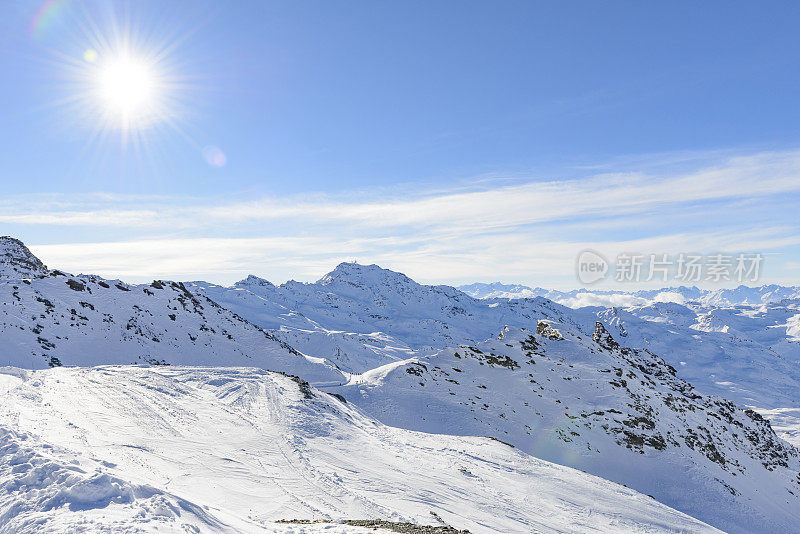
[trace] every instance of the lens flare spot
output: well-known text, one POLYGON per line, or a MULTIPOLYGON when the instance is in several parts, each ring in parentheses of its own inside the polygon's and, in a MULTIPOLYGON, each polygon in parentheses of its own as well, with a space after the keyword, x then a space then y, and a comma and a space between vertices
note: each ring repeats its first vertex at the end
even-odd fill
POLYGON ((46 0, 39 8, 30 23, 29 27, 29 31, 33 36, 41 37, 47 29, 51 28, 59 22, 64 23, 62 16, 66 8, 69 4, 69 0, 46 0))
POLYGON ((95 63, 97 60, 99 56, 97 51, 91 48, 86 50, 85 50, 83 54, 83 59, 88 63, 95 63))
POLYGON ((203 156, 208 164, 214 167, 222 167, 226 164, 227 160, 226 156, 222 150, 215 146, 208 146, 203 149, 203 156))

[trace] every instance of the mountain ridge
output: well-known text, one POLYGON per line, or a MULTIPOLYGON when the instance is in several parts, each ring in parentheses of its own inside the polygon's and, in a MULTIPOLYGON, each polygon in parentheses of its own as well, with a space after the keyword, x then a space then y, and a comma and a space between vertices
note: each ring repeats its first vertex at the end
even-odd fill
POLYGON ((9 236, 0 236, 0 279, 9 279, 42 276, 47 273, 47 268, 36 256, 32 254, 22 241, 9 236))
POLYGON ((734 288, 702 289, 695 286, 669 286, 655 289, 623 290, 584 288, 569 290, 553 290, 516 284, 504 284, 499 282, 487 283, 478 283, 456 286, 460 290, 478 299, 520 299, 540 296, 573 307, 589 305, 639 305, 671 298, 679 297, 688 301, 697 301, 704 305, 726 306, 767 304, 789 299, 800 299, 800 286, 785 286, 774 284, 766 284, 759 286, 749 286, 742 284, 734 288), (595 298, 594 303, 587 297, 595 298))

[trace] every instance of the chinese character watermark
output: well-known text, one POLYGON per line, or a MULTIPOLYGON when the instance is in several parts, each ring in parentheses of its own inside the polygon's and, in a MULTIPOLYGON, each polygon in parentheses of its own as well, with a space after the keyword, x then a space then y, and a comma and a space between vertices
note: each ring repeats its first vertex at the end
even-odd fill
POLYGON ((576 275, 583 284, 591 284, 606 279, 613 271, 613 279, 619 282, 670 282, 687 283, 708 282, 712 283, 735 282, 758 282, 764 257, 759 253, 746 253, 730 254, 718 253, 705 255, 686 253, 672 255, 664 253, 648 254, 619 253, 612 264, 599 252, 592 250, 584 250, 578 256, 576 262, 576 275))

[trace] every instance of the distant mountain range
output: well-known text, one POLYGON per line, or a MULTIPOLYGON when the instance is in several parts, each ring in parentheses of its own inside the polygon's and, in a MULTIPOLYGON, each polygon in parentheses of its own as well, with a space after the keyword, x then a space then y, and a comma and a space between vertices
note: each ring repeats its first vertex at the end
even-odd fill
POLYGON ((676 301, 680 302, 693 301, 706 305, 721 306, 750 305, 779 302, 785 299, 800 299, 800 286, 763 285, 758 287, 752 287, 741 285, 735 288, 707 289, 683 286, 646 290, 623 291, 619 290, 602 290, 587 288, 564 291, 543 289, 539 287, 532 288, 524 285, 495 283, 476 283, 458 286, 458 289, 471 296, 481 299, 514 299, 542 297, 573 307, 579 307, 587 305, 597 305, 620 306, 643 304, 655 301, 676 301))

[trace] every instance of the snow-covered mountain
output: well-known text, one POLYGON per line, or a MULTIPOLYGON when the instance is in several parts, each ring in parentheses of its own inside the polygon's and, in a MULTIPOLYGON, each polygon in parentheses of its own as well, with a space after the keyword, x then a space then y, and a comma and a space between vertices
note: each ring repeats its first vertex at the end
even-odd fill
POLYGON ((201 282, 186 284, 190 290, 199 293, 244 317, 308 354, 322 354, 346 371, 354 373, 364 372, 383 364, 406 359, 421 353, 432 354, 441 348, 467 341, 480 341, 496 334, 505 323, 497 318, 506 314, 529 321, 547 301, 524 301, 504 303, 494 306, 471 297, 449 286, 423 286, 401 274, 372 265, 366 266, 344 262, 313 285, 291 281, 279 286, 251 276, 229 288, 201 282))
POLYGON ((425 431, 494 436, 536 456, 620 482, 729 532, 794 531, 800 523, 800 460, 796 449, 778 438, 765 420, 754 411, 739 409, 729 400, 701 394, 677 376, 674 369, 652 353, 620 347, 599 322, 593 335, 575 329, 568 321, 542 321, 535 330, 510 329, 494 340, 445 350, 438 354, 390 370, 378 379, 332 389, 387 424, 425 431))
POLYGON ((786 299, 800 299, 800 286, 781 286, 773 284, 754 287, 741 285, 735 288, 707 289, 683 286, 646 290, 625 291, 617 290, 603 290, 586 288, 564 291, 533 288, 518 284, 496 283, 476 283, 458 286, 458 289, 476 298, 485 299, 510 299, 531 298, 540 296, 571 307, 579 307, 589 305, 605 305, 609 306, 632 305, 645 305, 653 302, 676 301, 682 302, 691 301, 708 306, 721 306, 754 305, 776 303, 786 299))
POLYGON ((598 317, 619 337, 624 337, 625 343, 644 348, 665 356, 671 364, 679 368, 680 373, 697 387, 709 392, 724 395, 742 404, 759 407, 794 405, 800 404, 800 390, 796 387, 800 380, 800 337, 796 328, 800 317, 800 300, 785 300, 778 303, 749 306, 720 307, 671 303, 662 303, 624 308, 587 308, 582 311, 595 311, 598 317))
MULTIPOLYGON (((738 532, 794 529, 800 522, 796 511, 800 468, 796 449, 780 440, 758 413, 744 408, 755 403, 761 410, 799 406, 800 378, 786 355, 798 355, 796 345, 788 345, 783 356, 770 345, 752 343, 728 333, 676 325, 654 317, 646 319, 620 309, 592 308, 573 310, 543 298, 508 300, 480 300, 445 286, 422 286, 402 275, 373 266, 343 264, 314 284, 292 282, 277 286, 250 277, 230 288, 198 283, 189 286, 317 357, 327 358, 351 373, 346 386, 330 388, 385 423, 431 432, 492 436, 517 446, 523 451, 624 483, 719 527, 738 532), (750 389, 735 398, 739 405, 707 394, 734 391, 740 382, 750 389), (718 374, 709 378, 703 357, 696 368, 691 364, 694 353, 711 357, 718 374), (689 373, 701 380, 698 390, 680 378, 689 373), (778 387, 768 379, 770 368, 779 374, 778 387), (738 361, 724 369, 719 355, 738 361), (618 348, 615 339, 642 350, 618 348), (502 340, 483 341, 494 337, 508 325, 502 340), (605 348, 592 337, 608 338, 605 348)), ((657 303, 663 310, 688 308, 672 303, 657 303)), ((773 329, 775 338, 788 335, 788 330, 773 329)))
POLYGON ((0 353, 3 357, 2 364, 32 369, 63 365, 131 364, 248 365, 302 374, 316 381, 341 381, 342 374, 331 367, 312 362, 283 342, 205 297, 192 293, 181 283, 156 281, 148 285, 129 285, 117 280, 106 280, 96 276, 74 276, 55 270, 48 270, 18 241, 8 238, 0 239, 0 314, 0 353))
MULTIPOLYGON (((800 446, 800 319, 800 301, 798 287, 773 286, 747 287, 706 291, 691 287, 667 288, 629 293, 578 290, 550 296, 571 307, 583 307, 575 313, 602 320, 616 338, 632 346, 646 348, 661 356, 678 369, 679 375, 705 393, 720 395, 768 416, 781 437, 800 446)), ((486 299, 490 303, 500 300, 486 299)))
MULTIPOLYGON (((712 528, 636 492, 585 473, 532 458, 497 441, 484 438, 426 434, 388 427, 362 415, 357 409, 290 377, 255 369, 228 368, 130 367, 66 368, 0 375, 0 532, 204 532, 364 533, 375 531, 337 522, 343 520, 381 518, 396 522, 451 526, 475 533, 515 532, 717 532, 712 528), (320 524, 278 523, 283 520, 320 520, 320 524)), ((456 529, 441 528, 406 532, 457 534, 456 529)))
POLYGON ((478 342, 494 336, 507 324, 529 325, 555 310, 566 309, 543 298, 491 302, 471 297, 450 286, 431 286, 419 284, 402 274, 372 265, 342 263, 318 281, 310 284, 291 281, 278 286, 253 276, 227 287, 201 282, 188 283, 187 288, 211 299, 279 337, 306 353, 332 360, 342 369, 354 373, 361 373, 383 364, 399 361, 423 354, 433 354, 442 348, 466 342, 478 342))
POLYGON ((587 307, 573 310, 541 297, 530 299, 476 299, 447 286, 422 286, 401 274, 371 266, 344 264, 313 285, 293 282, 277 286, 252 276, 228 288, 205 283, 190 283, 187 287, 208 297, 262 327, 306 353, 331 360, 343 370, 356 374, 413 357, 429 356, 446 347, 466 343, 473 344, 496 336, 506 325, 533 329, 540 319, 558 318, 591 336, 596 320, 603 322, 615 338, 625 345, 650 350, 678 369, 679 375, 706 393, 726 395, 742 405, 766 409, 800 405, 800 330, 800 301, 784 301, 756 306, 721 307, 694 303, 656 302, 646 305, 622 307, 587 307))
MULTIPOLYGON (((130 285, 93 276, 74 276, 47 269, 16 240, 0 239, 0 354, 3 365, 39 369, 55 365, 52 376, 74 371, 58 365, 148 364, 152 388, 162 389, 159 377, 178 377, 162 364, 221 367, 242 366, 285 372, 348 401, 348 411, 404 429, 463 436, 488 436, 514 445, 519 451, 624 484, 714 526, 735 532, 800 531, 800 466, 797 449, 780 439, 762 415, 772 418, 785 438, 793 440, 800 425, 800 388, 797 302, 789 300, 752 306, 723 306, 657 295, 634 306, 569 308, 542 297, 518 299, 478 299, 449 286, 422 286, 404 275, 377 267, 344 263, 315 283, 288 282, 279 286, 252 275, 229 288, 204 282, 130 285)), ((212 379, 240 391, 254 388, 242 374, 212 379)), ((163 499, 199 500, 164 486, 163 499)), ((10 427, 11 431, 41 437, 45 427, 10 427)), ((113 368, 117 381, 128 381, 127 368, 113 368)), ((143 481, 118 472, 112 476, 138 484, 143 481)))
POLYGON ((700 300, 703 304, 721 306, 750 305, 755 305, 769 303, 776 303, 786 299, 800 299, 800 287, 796 286, 782 286, 771 284, 773 285, 764 285, 757 287, 750 287, 741 285, 736 288, 728 289, 722 289, 711 291, 704 295, 700 300))
POLYGON ((483 299, 502 298, 531 298, 541 296, 548 298, 551 293, 550 291, 539 287, 533 288, 518 284, 505 284, 498 282, 492 283, 476 283, 458 286, 457 289, 475 298, 483 299))
POLYGON ((7 236, 2 236, 0 239, 0 279, 13 279, 34 277, 44 275, 48 272, 46 266, 36 257, 29 250, 21 241, 7 236))

